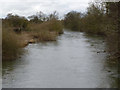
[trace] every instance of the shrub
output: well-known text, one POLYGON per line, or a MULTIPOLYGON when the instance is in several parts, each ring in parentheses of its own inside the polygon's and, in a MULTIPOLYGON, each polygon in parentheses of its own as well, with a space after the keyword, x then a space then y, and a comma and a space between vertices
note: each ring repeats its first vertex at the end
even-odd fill
POLYGON ((21 17, 17 15, 8 14, 6 18, 5 19, 7 23, 8 21, 9 25, 11 25, 13 27, 21 28, 22 30, 26 30, 26 29, 28 25, 28 21, 25 17, 21 17))
POLYGON ((30 26, 30 31, 33 32, 39 32, 37 33, 42 32, 55 32, 57 34, 58 33, 59 34, 63 33, 63 26, 61 22, 62 21, 56 20, 49 20, 51 21, 47 21, 41 24, 38 24, 32 23, 28 26, 30 26))
POLYGON ((70 11, 72 12, 67 13, 64 20, 64 24, 66 28, 70 28, 69 29, 78 31, 80 29, 79 25, 80 26, 81 13, 74 11, 70 11))
POLYGON ((3 60, 11 60, 15 58, 21 53, 20 46, 19 44, 17 35, 13 32, 5 30, 6 29, 3 29, 3 33, 2 42, 3 46, 2 44, 2 52, 3 60))
POLYGON ((43 31, 39 32, 34 32, 30 34, 33 36, 33 37, 38 39, 38 41, 55 41, 56 39, 56 35, 57 37, 56 33, 51 32, 47 31, 43 31))
POLYGON ((63 32, 63 26, 61 22, 61 21, 53 19, 54 20, 49 21, 48 27, 50 31, 53 31, 59 33, 57 34, 62 34, 63 32))

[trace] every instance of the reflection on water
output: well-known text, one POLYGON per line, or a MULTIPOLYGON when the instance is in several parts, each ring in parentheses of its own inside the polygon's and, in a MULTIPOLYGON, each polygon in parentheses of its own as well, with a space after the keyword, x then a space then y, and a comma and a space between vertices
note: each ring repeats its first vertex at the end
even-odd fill
POLYGON ((15 61, 5 62, 4 60, 3 67, 3 87, 16 88, 76 88, 104 88, 117 87, 117 67, 116 67, 112 65, 111 67, 107 61, 107 53, 104 52, 105 46, 106 48, 104 38, 101 38, 97 36, 92 37, 80 32, 64 31, 66 32, 62 35, 58 37, 58 41, 51 42, 47 42, 35 44, 28 45, 25 49, 26 53, 16 60, 15 61))

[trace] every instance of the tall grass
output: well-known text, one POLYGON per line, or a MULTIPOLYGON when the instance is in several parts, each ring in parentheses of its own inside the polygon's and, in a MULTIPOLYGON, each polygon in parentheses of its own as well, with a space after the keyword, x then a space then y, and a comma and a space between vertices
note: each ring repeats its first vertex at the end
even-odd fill
POLYGON ((48 25, 48 29, 51 31, 57 32, 58 34, 62 34, 63 32, 63 26, 61 21, 57 20, 52 19, 54 20, 49 21, 48 25))
POLYGON ((14 32, 3 29, 3 33, 2 42, 2 54, 3 60, 10 60, 14 59, 21 53, 19 41, 18 43, 18 39, 19 40, 17 36, 14 32))
POLYGON ((3 60, 12 60, 16 58, 22 51, 21 52, 21 47, 26 46, 24 45, 28 45, 28 43, 30 43, 38 41, 52 41, 56 40, 57 36, 62 33, 63 33, 63 26, 61 22, 61 21, 55 19, 51 19, 53 20, 43 22, 42 24, 38 23, 33 23, 29 22, 28 27, 29 29, 25 31, 21 31, 21 33, 20 34, 16 34, 14 31, 14 27, 10 26, 8 22, 9 21, 4 21, 3 24, 3 32, 2 45, 3 43, 2 52, 3 60))
POLYGON ((57 36, 56 33, 47 31, 41 31, 39 32, 32 32, 31 34, 34 39, 37 39, 38 43, 40 41, 55 41, 57 36))
POLYGON ((56 38, 58 35, 63 33, 63 26, 61 22, 57 20, 49 20, 51 21, 47 21, 41 24, 32 23, 31 22, 29 26, 30 30, 31 33, 33 37, 35 37, 39 39, 39 41, 51 41, 56 40, 56 38))
POLYGON ((59 34, 62 34, 63 32, 63 26, 61 22, 62 21, 57 20, 53 20, 55 19, 48 21, 44 22, 41 24, 37 23, 39 24, 34 23, 30 23, 30 25, 29 26, 31 31, 39 31, 37 32, 42 31, 46 31, 55 32, 59 34))

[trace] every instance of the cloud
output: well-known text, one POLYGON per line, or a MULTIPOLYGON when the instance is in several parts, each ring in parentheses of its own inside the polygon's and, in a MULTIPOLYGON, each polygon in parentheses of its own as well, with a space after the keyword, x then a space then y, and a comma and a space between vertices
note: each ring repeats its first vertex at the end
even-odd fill
POLYGON ((87 6, 88 6, 89 0, 43 0, 45 1, 41 0, 1 0, 0 7, 0 17, 4 17, 9 13, 17 14, 20 15, 25 16, 29 16, 34 14, 39 11, 41 11, 47 14, 49 14, 54 11, 56 11, 54 10, 58 11, 61 17, 68 12, 74 10, 83 12, 85 11, 87 6))

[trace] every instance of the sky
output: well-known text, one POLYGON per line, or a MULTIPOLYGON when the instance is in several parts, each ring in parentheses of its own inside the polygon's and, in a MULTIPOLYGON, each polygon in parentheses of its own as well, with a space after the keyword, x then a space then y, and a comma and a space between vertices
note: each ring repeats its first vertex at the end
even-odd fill
POLYGON ((92 0, 0 0, 0 18, 2 18, 7 17, 5 16, 9 13, 18 14, 18 15, 27 17, 35 14, 40 11, 44 12, 45 14, 49 14, 53 12, 53 11, 57 11, 58 12, 60 17, 62 17, 67 13, 70 11, 74 10, 76 11, 85 12, 87 7, 88 7, 88 3, 92 0))

